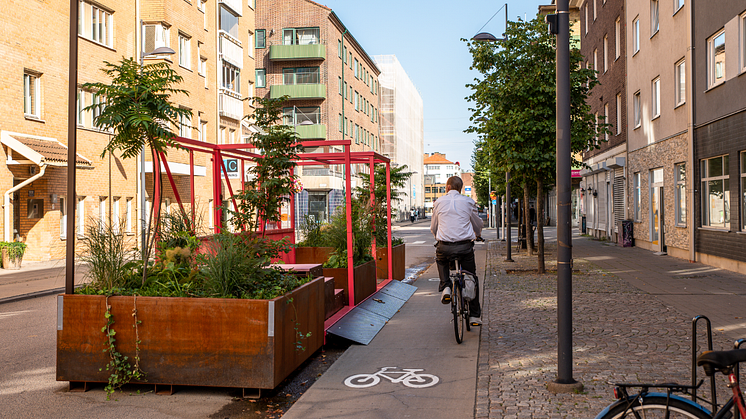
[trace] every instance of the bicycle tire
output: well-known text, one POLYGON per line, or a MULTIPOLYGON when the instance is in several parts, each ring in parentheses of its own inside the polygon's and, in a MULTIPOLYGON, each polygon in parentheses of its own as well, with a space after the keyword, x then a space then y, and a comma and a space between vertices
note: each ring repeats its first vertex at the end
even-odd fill
POLYGON ((349 387, 354 388, 366 388, 371 387, 377 385, 380 381, 380 377, 375 374, 358 374, 349 377, 345 379, 344 384, 349 387))
MULTIPOLYGON (((607 413, 602 416, 597 416, 596 419, 629 419, 641 417, 648 419, 662 419, 666 418, 667 406, 667 401, 665 396, 648 396, 643 398, 641 403, 639 398, 632 402, 630 407, 626 401, 616 403, 608 408, 607 413)), ((691 402, 673 396, 668 402, 669 419, 711 419, 711 417, 707 412, 691 402)))
POLYGON ((439 377, 429 374, 418 374, 407 377, 402 383, 406 386, 412 388, 424 388, 436 385, 439 381, 439 377))
POLYGON ((460 285, 459 287, 458 281, 454 281, 453 293, 452 298, 452 310, 453 314, 454 328, 456 340, 458 344, 462 343, 463 339, 464 329, 465 324, 464 317, 462 314, 463 310, 463 300, 460 285))

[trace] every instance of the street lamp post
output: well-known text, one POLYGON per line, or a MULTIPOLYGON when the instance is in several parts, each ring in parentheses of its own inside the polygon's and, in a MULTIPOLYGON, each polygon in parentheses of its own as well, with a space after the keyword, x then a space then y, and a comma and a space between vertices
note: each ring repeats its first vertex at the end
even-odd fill
POLYGON ((411 214, 412 206, 412 201, 414 192, 414 188, 412 186, 412 179, 411 181, 412 176, 411 175, 414 175, 419 173, 417 171, 413 171, 410 175, 408 179, 409 184, 410 196, 410 204, 409 209, 411 214))
MULTIPOLYGON (((140 196, 141 218, 141 251, 144 256, 147 243, 148 219, 146 211, 145 180, 146 179, 145 172, 145 145, 143 144, 140 157, 140 196)), ((146 54, 141 47, 140 60, 140 74, 144 66, 144 61, 145 57, 159 55, 171 55, 175 54, 175 51, 167 47, 159 47, 152 51, 146 54)), ((157 169, 153 166, 153 173, 157 169)))

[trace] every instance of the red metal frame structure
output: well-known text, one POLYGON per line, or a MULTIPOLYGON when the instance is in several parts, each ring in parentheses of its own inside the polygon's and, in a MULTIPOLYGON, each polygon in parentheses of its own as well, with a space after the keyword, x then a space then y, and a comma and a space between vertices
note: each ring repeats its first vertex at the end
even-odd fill
MULTIPOLYGON (((344 152, 318 153, 300 153, 296 162, 297 166, 316 165, 345 165, 345 195, 347 224, 348 288, 349 308, 354 307, 354 279, 351 195, 351 164, 368 164, 370 169, 371 201, 374 202, 374 185, 375 163, 386 163, 386 184, 390 185, 390 159, 373 151, 351 152, 351 140, 319 140, 298 142, 304 147, 344 146, 344 152)), ((234 158, 241 161, 241 185, 244 186, 244 163, 262 158, 262 155, 251 151, 255 148, 251 143, 220 145, 202 142, 177 136, 176 141, 181 147, 189 152, 190 170, 190 188, 192 199, 194 199, 194 151, 212 154, 213 167, 212 176, 215 232, 220 233, 222 226, 222 209, 218 203, 222 202, 221 196, 222 182, 225 179, 230 196, 234 195, 223 158, 234 158)), ((292 194, 290 201, 290 214, 291 228, 282 229, 280 224, 263 232, 270 237, 290 237, 293 244, 295 237, 295 200, 292 194)), ((388 255, 388 281, 393 277, 393 260, 391 226, 391 194, 390 186, 387 189, 387 217, 388 235, 387 239, 388 255)), ((187 215, 168 164, 165 153, 160 153, 156 164, 160 163, 165 171, 181 211, 187 215)), ((156 181, 153 201, 160 200, 161 189, 156 181)), ((290 263, 295 263, 295 255, 293 250, 283 261, 290 263)), ((376 244, 374 238, 372 253, 375 260, 376 254, 376 244)), ((193 224, 195 219, 194 205, 192 205, 191 216, 193 224)), ((231 198, 234 209, 238 209, 236 201, 231 198)))

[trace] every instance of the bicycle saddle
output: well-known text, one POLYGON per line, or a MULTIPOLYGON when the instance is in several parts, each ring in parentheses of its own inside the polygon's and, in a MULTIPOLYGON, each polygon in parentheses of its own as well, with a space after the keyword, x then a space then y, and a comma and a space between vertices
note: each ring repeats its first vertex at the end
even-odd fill
POLYGON ((721 371, 725 372, 738 363, 746 361, 746 349, 735 349, 737 350, 719 351, 710 351, 704 352, 697 357, 697 366, 702 366, 707 376, 712 376, 717 371, 721 371))

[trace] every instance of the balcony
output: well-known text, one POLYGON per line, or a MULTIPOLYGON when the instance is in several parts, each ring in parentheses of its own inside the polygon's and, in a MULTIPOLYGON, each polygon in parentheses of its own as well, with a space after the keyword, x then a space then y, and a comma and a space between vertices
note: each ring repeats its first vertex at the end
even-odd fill
POLYGON ((270 96, 273 100, 287 95, 291 99, 326 99, 326 86, 323 84, 297 84, 293 85, 270 85, 270 96))
POLYGON ((305 167, 304 167, 302 171, 302 176, 325 177, 332 177, 343 178, 344 176, 343 172, 334 170, 330 168, 305 167))
POLYGON ((322 124, 313 124, 311 125, 297 125, 295 128, 298 136, 301 140, 322 139, 326 139, 326 125, 322 124))
POLYGON ((239 43, 223 33, 220 33, 220 52, 224 60, 241 69, 243 68, 243 49, 239 43))
POLYGON ((219 114, 221 116, 237 120, 241 120, 244 116, 244 112, 243 101, 227 91, 220 91, 219 98, 219 114))
POLYGON ((325 44, 309 44, 307 45, 271 45, 269 56, 270 60, 285 61, 318 60, 325 60, 325 44))
POLYGON ((219 3, 225 5, 238 15, 239 17, 242 16, 242 0, 220 0, 219 3))

